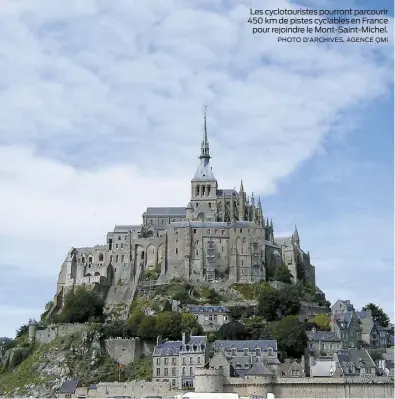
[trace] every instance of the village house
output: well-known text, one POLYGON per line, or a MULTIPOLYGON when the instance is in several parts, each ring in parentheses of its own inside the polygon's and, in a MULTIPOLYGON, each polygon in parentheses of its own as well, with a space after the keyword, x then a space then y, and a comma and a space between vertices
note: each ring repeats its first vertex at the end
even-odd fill
POLYGON ((188 312, 194 315, 198 322, 202 327, 205 332, 218 331, 221 326, 226 323, 230 322, 230 311, 228 307, 222 306, 200 306, 190 305, 188 308, 188 312))

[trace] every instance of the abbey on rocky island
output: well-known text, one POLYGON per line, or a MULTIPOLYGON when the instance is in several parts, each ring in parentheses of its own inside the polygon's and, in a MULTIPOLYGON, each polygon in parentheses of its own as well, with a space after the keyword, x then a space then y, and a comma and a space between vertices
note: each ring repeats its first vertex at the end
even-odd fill
POLYGON ((290 271, 293 281, 302 280, 315 286, 315 268, 310 262, 310 255, 301 249, 299 236, 296 226, 293 234, 288 237, 275 237, 272 221, 264 218, 260 198, 247 195, 241 182, 239 191, 232 189, 220 189, 210 164, 210 155, 205 114, 203 137, 201 145, 200 163, 191 182, 191 198, 186 207, 148 207, 142 216, 143 221, 142 225, 117 225, 112 232, 108 232, 106 245, 71 249, 60 270, 54 307, 62 307, 62 299, 65 293, 76 286, 84 284, 110 287, 107 297, 108 303, 111 291, 118 292, 117 301, 132 301, 140 276, 150 270, 155 270, 159 276, 157 282, 165 283, 174 278, 179 278, 196 284, 205 282, 222 281, 242 283, 251 283, 264 280, 281 265, 285 265, 290 271))

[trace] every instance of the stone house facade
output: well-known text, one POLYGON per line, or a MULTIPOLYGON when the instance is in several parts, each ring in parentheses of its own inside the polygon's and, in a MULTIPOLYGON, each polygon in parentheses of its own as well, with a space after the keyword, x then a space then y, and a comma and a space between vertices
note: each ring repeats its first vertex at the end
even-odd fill
POLYGON ((218 331, 220 327, 224 324, 229 322, 231 317, 229 308, 222 306, 202 306, 190 305, 188 308, 188 312, 194 315, 198 322, 202 327, 204 331, 208 332, 213 331, 218 331))
POLYGON ((280 362, 278 358, 278 354, 277 341, 273 340, 216 340, 214 343, 214 353, 222 353, 234 370, 239 376, 243 376, 257 363, 261 363, 263 364, 277 374, 281 374, 280 366, 280 362))
POLYGON ((362 328, 358 318, 355 311, 345 313, 339 317, 339 315, 335 316, 331 315, 331 329, 338 337, 342 343, 342 348, 346 349, 351 348, 358 348, 361 346, 362 334, 362 328))
POLYGON ((310 356, 316 357, 321 356, 327 356, 331 355, 336 351, 342 348, 342 341, 335 332, 331 331, 318 331, 314 328, 310 331, 305 331, 308 338, 308 348, 310 356))
POLYGON ((192 388, 194 385, 194 380, 195 368, 206 363, 208 359, 207 336, 188 336, 183 332, 181 341, 162 341, 158 336, 157 344, 154 349, 153 354, 153 373, 152 380, 158 382, 169 382, 172 388, 180 389, 185 388, 192 388))
POLYGON ((339 299, 332 305, 331 310, 332 315, 336 315, 341 314, 348 312, 353 312, 351 311, 355 310, 353 305, 351 304, 350 300, 343 300, 339 299))

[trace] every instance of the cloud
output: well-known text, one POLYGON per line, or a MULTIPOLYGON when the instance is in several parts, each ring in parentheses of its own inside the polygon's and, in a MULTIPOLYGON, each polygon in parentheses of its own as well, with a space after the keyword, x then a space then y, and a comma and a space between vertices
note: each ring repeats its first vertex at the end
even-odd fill
MULTIPOLYGON (((0 17, 0 34, 3 39, 0 56, 4 61, 0 65, 0 184, 2 188, 0 203, 1 268, 14 267, 28 276, 52 277, 54 292, 57 273, 69 247, 103 243, 107 232, 116 224, 140 223, 145 206, 185 206, 189 199, 189 182, 197 166, 202 129, 202 105, 208 104, 208 121, 213 169, 221 187, 237 188, 242 178, 246 189, 267 196, 276 194, 278 187, 314 156, 323 155, 332 139, 336 140, 355 126, 355 112, 389 93, 392 81, 392 51, 389 46, 349 46, 278 44, 274 35, 251 35, 251 26, 246 23, 251 2, 153 1, 135 2, 69 1, 66 6, 47 0, 4 3, 0 17)), ((267 2, 268 7, 290 7, 287 1, 267 2)), ((53 296, 46 292, 40 300, 43 304, 53 296)), ((295 223, 290 219, 284 231, 295 223)), ((325 241, 321 241, 313 244, 317 248, 325 241)), ((21 282, 15 279, 15 291, 21 282)))

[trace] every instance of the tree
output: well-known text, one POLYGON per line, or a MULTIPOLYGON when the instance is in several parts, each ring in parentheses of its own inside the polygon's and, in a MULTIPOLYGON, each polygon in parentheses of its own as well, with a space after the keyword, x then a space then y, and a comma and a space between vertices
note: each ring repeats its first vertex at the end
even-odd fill
POLYGON ((172 309, 172 306, 169 300, 166 300, 163 306, 163 311, 170 311, 171 313, 172 309))
POLYGON ((218 331, 216 335, 217 335, 217 339, 222 340, 240 340, 248 338, 249 334, 249 333, 246 327, 242 324, 236 321, 231 321, 231 322, 223 324, 218 331))
POLYGON ((83 286, 80 286, 76 288, 75 292, 70 292, 66 295, 64 308, 58 318, 59 321, 65 323, 82 323, 87 322, 93 318, 101 321, 103 317, 104 300, 94 291, 83 286))
POLYGON ((135 309, 128 320, 128 326, 130 335, 135 337, 138 336, 138 328, 143 319, 146 317, 145 313, 143 312, 139 309, 135 309))
POLYGON ((181 327, 181 314, 177 312, 163 312, 158 314, 156 318, 156 329, 158 334, 163 338, 167 338, 171 340, 178 340, 182 332, 181 327))
POLYGON ((305 349, 307 345, 307 336, 306 336, 304 323, 300 322, 297 316, 290 315, 285 317, 281 320, 276 323, 274 327, 273 332, 274 337, 277 341, 280 350, 286 353, 288 357, 300 358, 304 353, 305 349))
POLYGON ((259 315, 264 317, 266 321, 273 321, 278 320, 279 316, 279 312, 278 310, 280 305, 280 301, 279 292, 275 289, 269 285, 266 285, 262 290, 258 298, 258 305, 257 307, 259 315))
POLYGON ((142 320, 138 327, 137 334, 140 338, 145 339, 154 339, 157 337, 156 328, 156 317, 151 315, 146 315, 142 320))
POLYGON ((282 264, 280 264, 276 269, 275 271, 274 278, 277 282, 278 281, 285 283, 290 284, 292 283, 292 275, 286 265, 282 264))
POLYGON ((25 324, 25 325, 20 326, 18 330, 16 332, 16 338, 19 338, 23 336, 24 334, 28 333, 29 327, 29 326, 25 324))
POLYGON ((182 313, 181 316, 181 331, 186 333, 190 335, 199 335, 203 332, 202 328, 195 317, 190 313, 182 313))
POLYGON ((300 301, 301 299, 301 294, 297 286, 291 286, 291 287, 278 291, 279 303, 279 310, 281 313, 282 317, 289 315, 295 315, 299 314, 301 307, 300 301))
POLYGON ((12 349, 16 344, 15 340, 11 339, 13 338, 5 337, 0 337, 0 358, 2 358, 7 350, 12 349))
POLYGON ((312 320, 312 321, 315 325, 318 331, 330 331, 330 319, 328 315, 323 313, 324 314, 319 314, 315 316, 312 320))
POLYGON ((384 312, 382 308, 377 305, 373 303, 369 303, 361 309, 364 311, 371 311, 372 316, 373 320, 383 327, 388 327, 388 326, 390 322, 389 316, 384 312))

